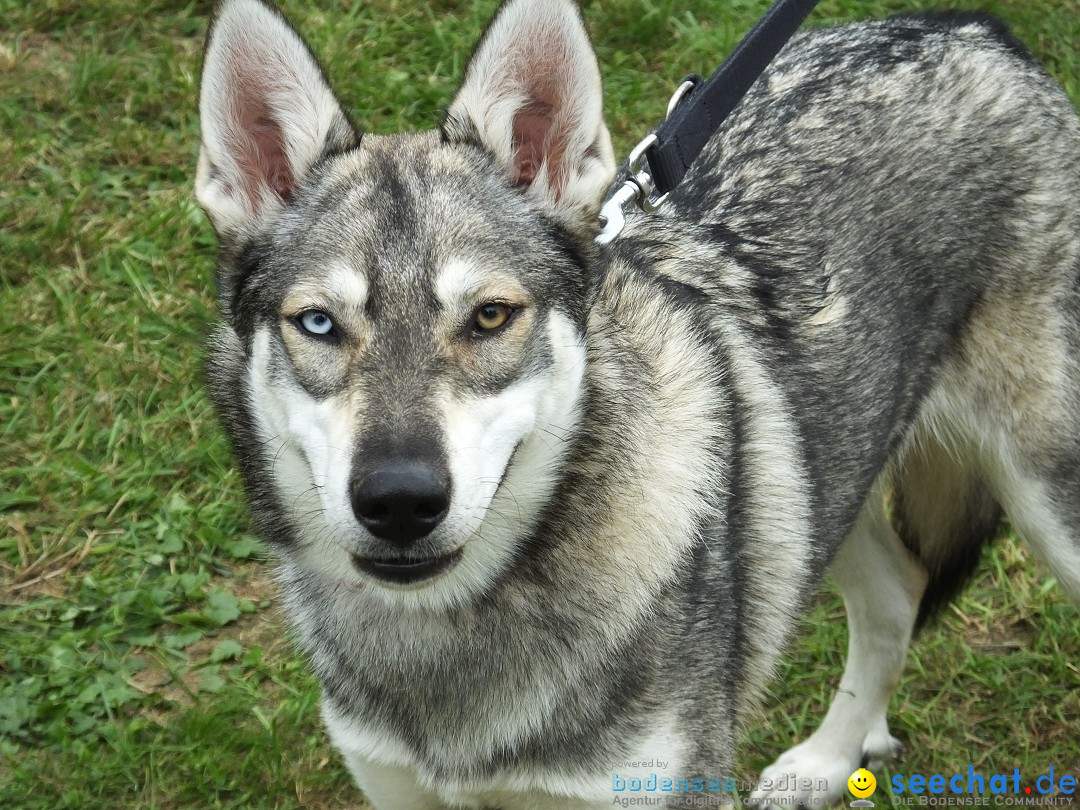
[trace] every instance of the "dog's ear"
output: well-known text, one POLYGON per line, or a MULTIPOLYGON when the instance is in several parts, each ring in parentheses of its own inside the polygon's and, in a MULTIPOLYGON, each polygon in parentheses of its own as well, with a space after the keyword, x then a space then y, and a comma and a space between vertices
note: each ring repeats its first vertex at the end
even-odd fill
POLYGON ((614 179, 615 166, 610 138, 603 120, 601 81, 596 59, 576 4, 568 0, 508 0, 500 8, 469 63, 462 86, 443 123, 443 137, 452 142, 473 142, 487 149, 502 165, 512 180, 573 225, 594 226, 602 199, 614 179))
POLYGON ((297 189, 315 162, 329 152, 348 149, 359 137, 328 86, 321 69, 303 41, 274 7, 258 0, 223 0, 218 7, 208 36, 202 76, 200 103, 202 135, 195 195, 212 220, 220 236, 229 239, 252 230, 279 212, 297 189))

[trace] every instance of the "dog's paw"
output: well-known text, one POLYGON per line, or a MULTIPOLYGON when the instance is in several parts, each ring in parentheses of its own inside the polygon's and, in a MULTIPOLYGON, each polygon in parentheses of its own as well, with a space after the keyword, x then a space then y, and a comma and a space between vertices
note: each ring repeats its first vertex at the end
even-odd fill
POLYGON ((887 729, 883 730, 878 729, 868 734, 864 742, 863 753, 861 760, 862 766, 874 771, 881 769, 885 764, 895 760, 902 754, 903 746, 899 740, 889 734, 887 729))
POLYGON ((801 805, 809 808, 824 807, 838 800, 845 794, 848 779, 859 767, 868 767, 872 772, 899 755, 903 745, 883 727, 868 733, 860 745, 850 746, 837 745, 835 740, 822 739, 816 735, 787 751, 763 771, 758 781, 758 788, 751 794, 750 801, 762 808, 777 807, 787 810, 801 805))
POLYGON ((820 808, 832 803, 844 794, 848 778, 860 765, 859 750, 843 751, 824 746, 812 737, 787 751, 763 771, 758 781, 758 788, 751 793, 750 802, 763 809, 773 807, 789 810, 802 805, 808 808, 820 808))

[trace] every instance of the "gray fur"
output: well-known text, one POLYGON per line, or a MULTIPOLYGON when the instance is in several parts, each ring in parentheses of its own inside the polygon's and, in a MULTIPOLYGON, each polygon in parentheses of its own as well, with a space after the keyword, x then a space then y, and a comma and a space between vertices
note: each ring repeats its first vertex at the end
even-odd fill
MULTIPOLYGON (((914 16, 806 32, 791 42, 736 110, 660 214, 634 216, 610 248, 593 245, 596 221, 516 186, 490 148, 460 118, 440 134, 346 137, 339 116, 328 148, 278 210, 254 211, 259 227, 221 235, 222 324, 210 346, 209 384, 241 466, 257 526, 278 557, 284 602, 324 689, 327 718, 350 765, 379 808, 610 807, 589 788, 608 783, 622 760, 675 753, 678 777, 720 778, 733 773, 736 732, 793 632, 806 601, 846 537, 877 537, 887 557, 909 561, 895 588, 929 610, 996 528, 1001 506, 1074 598, 1080 593, 1080 188, 1080 121, 1065 95, 997 24, 980 18, 914 16), (263 384, 297 401, 350 404, 351 436, 340 463, 363 465, 369 457, 429 453, 450 464, 454 439, 438 410, 447 398, 490 399, 558 368, 567 345, 545 326, 556 316, 571 324, 586 360, 571 424, 548 430, 550 488, 534 509, 514 465, 532 464, 514 449, 474 546, 492 532, 510 545, 479 591, 471 585, 446 602, 424 601, 426 585, 392 592, 328 555, 385 553, 376 540, 330 523, 321 479, 285 481, 310 449, 270 432, 263 384), (460 257, 508 275, 530 303, 503 342, 459 342, 436 285, 436 273, 460 257), (340 343, 330 349, 301 336, 283 308, 298 288, 318 290, 342 264, 363 280, 365 292, 340 343), (897 483, 901 546, 874 515, 875 500, 892 479, 897 483), (377 780, 365 784, 365 762, 383 757, 350 749, 351 734, 386 752, 377 780)), ((890 746, 882 722, 831 763, 838 772, 890 746)), ((425 553, 440 554, 454 546, 448 530, 421 542, 425 553)), ((853 611, 866 595, 848 591, 853 611)), ((908 637, 898 629, 899 662, 908 637)))

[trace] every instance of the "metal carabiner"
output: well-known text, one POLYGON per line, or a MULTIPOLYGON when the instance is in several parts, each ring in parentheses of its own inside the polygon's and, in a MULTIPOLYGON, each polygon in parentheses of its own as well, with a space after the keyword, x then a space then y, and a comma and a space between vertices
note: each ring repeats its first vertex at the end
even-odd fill
MULTIPOLYGON (((620 233, 625 224, 625 207, 632 202, 645 211, 651 213, 658 211, 667 200, 670 192, 656 197, 653 179, 648 169, 646 153, 658 140, 655 132, 649 134, 634 147, 627 160, 627 179, 604 203, 599 214, 602 228, 595 240, 598 244, 608 244, 620 233)), ((682 82, 668 102, 665 118, 669 118, 686 94, 695 87, 695 82, 688 79, 682 82)))

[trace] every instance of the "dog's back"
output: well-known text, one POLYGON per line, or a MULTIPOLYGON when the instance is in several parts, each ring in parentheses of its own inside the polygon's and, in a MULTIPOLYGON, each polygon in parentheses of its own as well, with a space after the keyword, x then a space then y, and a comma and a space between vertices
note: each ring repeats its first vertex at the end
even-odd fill
MULTIPOLYGON (((851 526, 861 497, 887 460, 922 458, 934 443, 977 446, 1011 468, 1024 456, 1053 479, 1080 464, 1080 445, 1061 439, 1080 435, 1077 362, 1080 346, 1076 316, 1080 265, 1080 123, 1068 98, 998 22, 980 16, 943 14, 900 17, 803 34, 780 55, 672 197, 669 217, 675 236, 691 222, 702 263, 669 262, 664 271, 746 307, 756 346, 788 390, 814 480, 831 482, 816 495, 814 514, 826 536, 851 526), (1001 432, 1024 434, 1023 446, 1004 447, 1001 432), (734 260, 713 277, 716 256, 734 260)), ((905 477, 900 516, 912 542, 935 556, 940 543, 918 535, 987 535, 997 526, 981 485, 997 474, 986 469, 964 499, 955 491, 941 494, 958 508, 950 519, 935 507, 930 521, 920 516, 911 475, 905 477)), ((952 579, 958 561, 934 558, 927 563, 952 579)), ((1075 575, 1066 570, 1063 581, 1079 588, 1075 575)))

